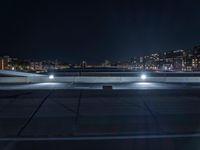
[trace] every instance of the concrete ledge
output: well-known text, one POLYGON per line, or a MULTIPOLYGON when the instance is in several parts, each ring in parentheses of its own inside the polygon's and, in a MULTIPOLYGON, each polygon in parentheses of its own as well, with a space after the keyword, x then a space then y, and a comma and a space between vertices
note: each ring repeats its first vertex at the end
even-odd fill
POLYGON ((22 72, 18 71, 6 70, 0 70, 0 74, 3 75, 17 76, 25 77, 30 76, 38 76, 36 77, 43 76, 47 76, 45 75, 33 73, 22 72))
POLYGON ((0 77, 0 83, 27 83, 27 77, 0 77))
POLYGON ((75 76, 69 77, 56 77, 52 80, 49 79, 48 76, 30 76, 28 77, 0 77, 0 83, 35 83, 54 82, 64 82, 83 83, 119 83, 138 82, 156 82, 175 83, 200 83, 200 77, 147 77, 147 79, 145 80, 143 80, 139 77, 79 77, 75 76))

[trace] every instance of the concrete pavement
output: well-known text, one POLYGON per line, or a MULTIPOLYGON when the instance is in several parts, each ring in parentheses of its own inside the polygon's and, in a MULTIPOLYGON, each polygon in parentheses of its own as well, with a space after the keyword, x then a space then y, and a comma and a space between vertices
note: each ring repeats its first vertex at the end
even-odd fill
MULTIPOLYGON (((11 145, 12 149, 19 148, 23 149, 23 145, 27 148, 31 145, 31 140, 28 147, 27 142, 17 142, 13 145, 8 142, 16 139, 32 139, 33 141, 38 138, 47 139, 44 143, 52 140, 58 138, 57 143, 61 143, 71 137, 76 138, 85 137, 90 137, 90 139, 97 137, 101 138, 100 142, 97 139, 90 143, 95 147, 94 143, 100 143, 106 137, 111 137, 106 146, 114 148, 117 144, 123 150, 123 146, 128 149, 134 149, 133 144, 137 145, 142 142, 144 145, 144 149, 148 145, 153 145, 152 148, 161 147, 159 148, 171 149, 180 148, 184 149, 184 141, 195 141, 197 142, 200 136, 200 98, 200 94, 198 89, 188 89, 146 90, 115 90, 111 91, 101 90, 22 90, 0 91, 0 148, 6 148, 11 145), (165 145, 169 142, 168 148, 165 145), (112 136, 114 141, 111 143, 112 136), (127 137, 126 140, 121 137, 127 137), (113 137, 119 137, 118 139, 113 137), (136 141, 132 141, 134 138, 136 141)), ((42 142, 35 142, 37 149, 41 149, 42 142)), ((81 144, 89 143, 90 140, 85 139, 84 142, 76 142, 81 144)), ((68 143, 68 145, 73 145, 74 142, 68 143)), ((192 143, 188 143, 188 147, 192 143)))
POLYGON ((44 104, 37 110, 42 101, 48 95, 50 91, 13 91, 11 92, 1 91, 0 120, 1 123, 0 128, 1 130, 0 137, 16 137, 20 129, 36 110, 37 112, 21 133, 20 136, 26 136, 30 137, 35 136, 49 136, 47 137, 78 135, 113 135, 118 134, 122 135, 131 134, 157 134, 180 133, 189 133, 198 132, 200 120, 198 119, 200 111, 199 109, 200 103, 198 90, 187 90, 183 91, 179 90, 155 91, 157 90, 143 91, 134 90, 124 91, 117 91, 119 90, 109 92, 100 90, 87 91, 71 90, 68 91, 62 90, 60 91, 54 91, 46 100, 44 104), (77 117, 78 101, 81 101, 78 119, 77 117))

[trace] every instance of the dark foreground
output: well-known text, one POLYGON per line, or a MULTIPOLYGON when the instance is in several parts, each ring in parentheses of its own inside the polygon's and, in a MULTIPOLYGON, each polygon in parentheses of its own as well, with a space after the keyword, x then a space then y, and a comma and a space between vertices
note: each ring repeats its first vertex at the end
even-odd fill
POLYGON ((8 91, 0 91, 0 150, 35 150, 54 149, 58 150, 71 149, 126 149, 130 150, 135 149, 141 150, 146 149, 165 149, 163 150, 185 149, 200 150, 200 94, 199 89, 191 89, 187 89, 139 90, 51 90, 30 90, 8 91))

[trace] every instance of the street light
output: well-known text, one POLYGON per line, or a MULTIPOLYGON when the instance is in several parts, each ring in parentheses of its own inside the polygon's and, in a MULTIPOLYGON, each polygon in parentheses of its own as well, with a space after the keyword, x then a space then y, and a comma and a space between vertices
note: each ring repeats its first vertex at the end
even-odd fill
POLYGON ((144 74, 143 74, 139 77, 143 80, 144 80, 148 77, 144 74))
POLYGON ((49 79, 51 80, 54 79, 54 75, 49 75, 49 79))

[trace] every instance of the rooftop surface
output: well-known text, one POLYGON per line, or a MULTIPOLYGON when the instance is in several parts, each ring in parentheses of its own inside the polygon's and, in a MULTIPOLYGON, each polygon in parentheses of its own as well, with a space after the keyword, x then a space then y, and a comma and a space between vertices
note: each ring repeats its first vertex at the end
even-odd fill
POLYGON ((97 88, 92 90, 86 88, 74 89, 63 88, 63 89, 56 88, 32 89, 24 89, 0 90, 0 149, 30 149, 34 147, 36 149, 64 149, 68 148, 77 149, 138 149, 168 149, 199 149, 200 131, 200 94, 198 84, 193 88, 191 84, 182 84, 178 85, 172 84, 166 84, 156 83, 157 88, 148 88, 148 84, 144 84, 142 88, 135 88, 122 90, 118 89, 113 90, 109 89, 102 90, 97 88))

